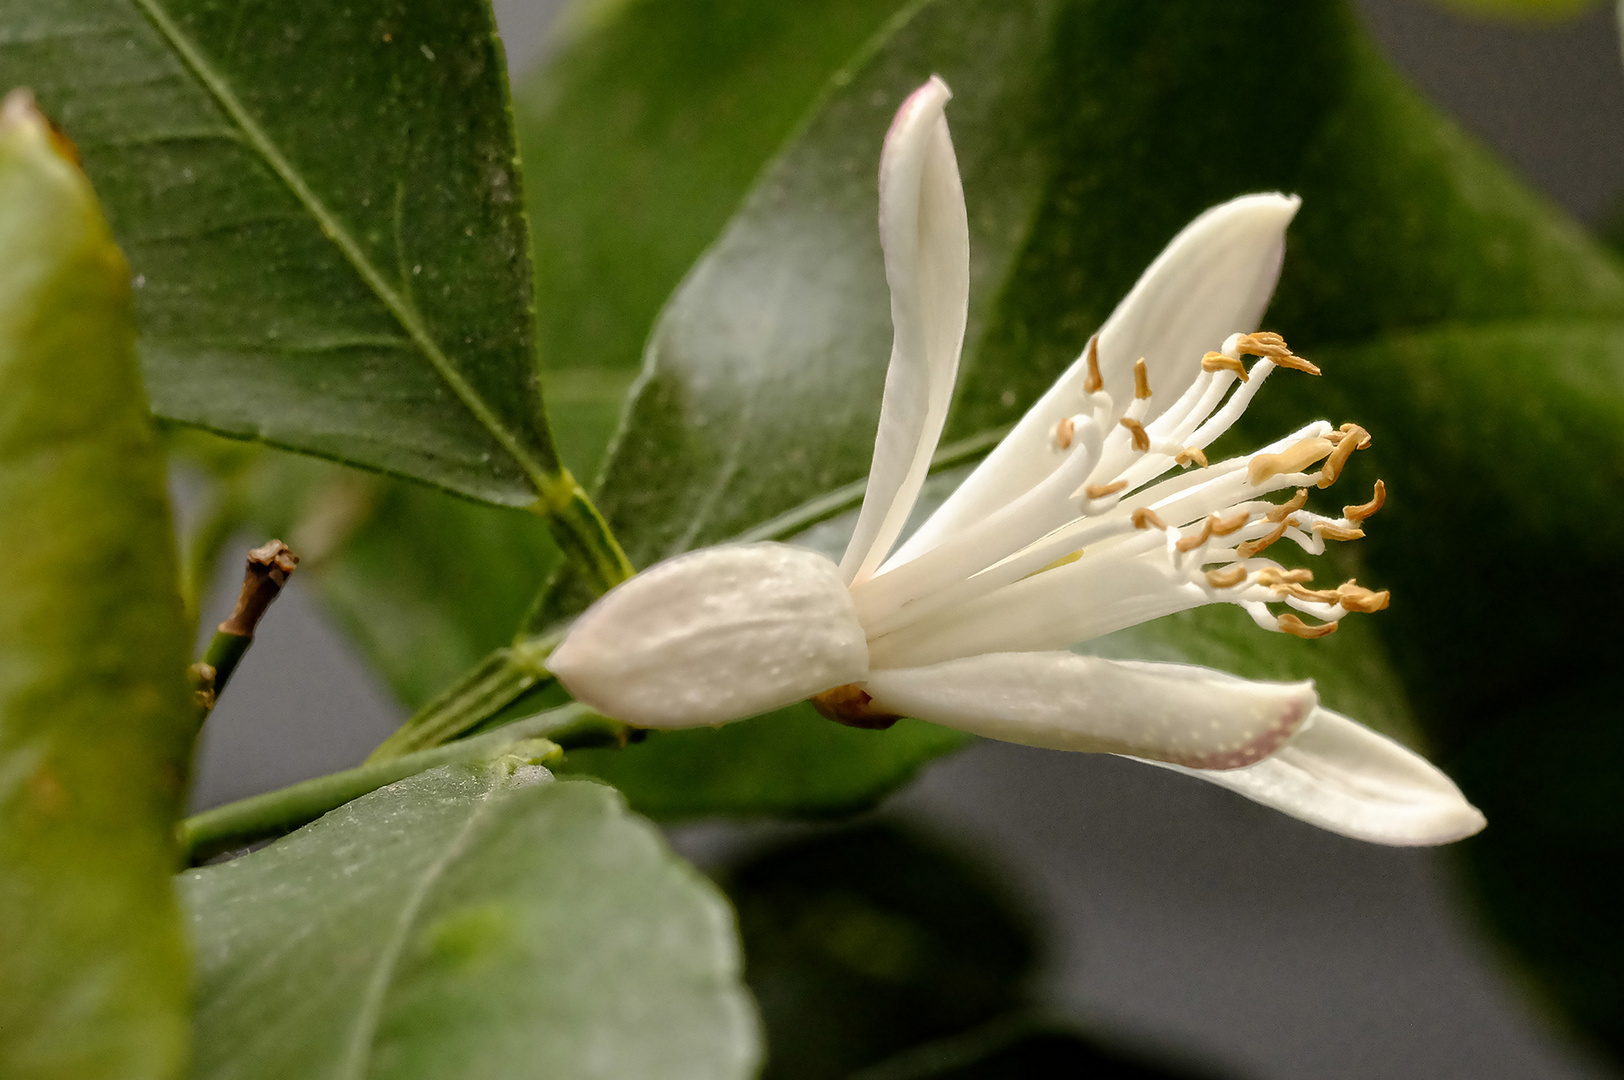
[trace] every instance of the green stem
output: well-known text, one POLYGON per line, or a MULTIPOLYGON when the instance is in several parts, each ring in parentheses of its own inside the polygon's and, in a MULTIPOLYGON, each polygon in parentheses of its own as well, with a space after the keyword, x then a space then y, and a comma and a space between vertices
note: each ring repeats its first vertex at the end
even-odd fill
POLYGON ((548 760, 563 749, 625 742, 629 732, 626 725, 606 718, 581 705, 571 704, 505 726, 485 735, 328 775, 209 810, 187 819, 180 828, 180 841, 190 866, 217 854, 291 832, 352 800, 398 780, 447 763, 495 758, 519 748, 534 760, 548 760))
POLYGON ((562 632, 519 640, 512 646, 496 650, 442 694, 428 703, 378 746, 367 759, 369 764, 386 762, 457 739, 551 676, 544 662, 562 638, 562 632))
POLYGON ((603 517, 584 490, 569 472, 561 469, 551 489, 534 508, 546 518, 553 538, 593 594, 600 595, 629 578, 634 571, 628 559, 603 517))
POLYGON ((214 669, 213 688, 215 695, 221 693, 241 660, 253 642, 253 637, 218 630, 213 637, 202 661, 214 669))

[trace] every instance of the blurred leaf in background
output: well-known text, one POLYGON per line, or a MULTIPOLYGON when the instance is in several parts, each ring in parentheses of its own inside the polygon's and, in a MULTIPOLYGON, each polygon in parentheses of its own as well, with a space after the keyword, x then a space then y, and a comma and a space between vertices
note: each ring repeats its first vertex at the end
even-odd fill
POLYGON ((586 781, 554 782, 545 769, 510 756, 488 762, 440 767, 371 793, 258 852, 185 874, 182 881, 199 967, 196 1077, 253 1080, 317 1075, 486 1080, 544 1075, 559 1080, 620 1076, 665 1080, 747 1080, 759 1058, 757 1020, 739 977, 738 945, 731 913, 713 885, 671 854, 655 829, 629 815, 612 789, 586 781))
POLYGON ((0 1074, 11 1080, 173 1080, 186 1071, 189 964, 170 878, 179 857, 174 838, 198 715, 184 678, 190 641, 181 606, 161 453, 153 432, 137 365, 127 268, 72 152, 20 91, 0 106, 0 1074))
POLYGON ((1047 1026, 1030 1013, 1032 982, 1040 957, 1038 929, 1013 900, 993 869, 891 823, 873 822, 805 836, 747 856, 721 876, 739 914, 747 958, 747 978, 761 1009, 770 1047, 764 1080, 899 1080, 929 1077, 978 1078, 1062 1076, 1169 1078, 1193 1074, 1103 1048, 1087 1038, 1047 1026))
POLYGON ((1607 0, 1432 0, 1438 5, 1464 14, 1481 17, 1542 23, 1554 23, 1575 17, 1587 11, 1601 6, 1607 0))
POLYGON ((566 44, 544 67, 521 81, 514 100, 534 237, 543 358, 548 368, 636 369, 655 314, 696 258, 716 237, 764 162, 778 149, 835 72, 903 5, 903 0, 812 0, 790 4, 742 0, 630 0, 610 6, 587 2, 565 10, 566 44))

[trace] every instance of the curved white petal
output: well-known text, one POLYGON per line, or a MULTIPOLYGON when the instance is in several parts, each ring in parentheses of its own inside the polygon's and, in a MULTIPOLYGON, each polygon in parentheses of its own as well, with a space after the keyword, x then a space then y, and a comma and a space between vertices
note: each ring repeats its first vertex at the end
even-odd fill
POLYGON ((849 595, 835 565, 819 553, 779 544, 726 545, 681 555, 639 573, 601 598, 577 620, 563 643, 548 659, 549 669, 577 699, 611 716, 645 728, 680 728, 738 720, 799 701, 831 688, 863 679, 867 671, 867 648, 849 595))
POLYGON ((865 687, 877 708, 1005 741, 1059 750, 1122 753, 1207 769, 1234 769, 1262 760, 1293 735, 1317 705, 1313 684, 1256 682, 1195 666, 1114 661, 1062 652, 985 654, 927 667, 871 671, 865 687))
MULTIPOLYGON (((1298 197, 1269 193, 1243 196, 1207 210, 1183 229, 1158 256, 1104 324, 1099 335, 1099 360, 1104 384, 1116 406, 1113 424, 1133 400, 1133 364, 1145 357, 1153 394, 1147 424, 1174 403, 1197 376, 1204 352, 1220 348, 1230 333, 1255 331, 1276 285, 1283 257, 1285 232, 1300 203, 1298 197)), ((937 512, 901 548, 891 563, 900 563, 939 543, 945 535, 994 511, 1045 478, 1063 459, 1050 446, 1050 432, 1059 419, 1078 412, 1084 400, 1086 353, 1051 388, 937 512)))
POLYGON ((1318 708, 1296 737, 1270 758, 1247 768, 1221 772, 1201 771, 1150 761, 1209 781, 1322 828, 1359 840, 1405 846, 1445 844, 1477 833, 1487 821, 1445 774, 1414 752, 1348 718, 1324 708, 1318 708))
POLYGON ((969 246, 967 217, 957 164, 944 114, 950 92, 943 80, 934 76, 903 103, 886 137, 880 168, 880 232, 891 299, 894 338, 869 481, 858 523, 840 567, 848 583, 870 577, 894 544, 920 491, 949 410, 966 325, 969 282, 969 246))

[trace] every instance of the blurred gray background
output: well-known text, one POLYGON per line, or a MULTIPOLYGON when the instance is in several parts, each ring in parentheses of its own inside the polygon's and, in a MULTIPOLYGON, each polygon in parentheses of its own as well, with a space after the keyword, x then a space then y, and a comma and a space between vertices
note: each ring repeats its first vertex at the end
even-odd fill
MULTIPOLYGON (((1474 915, 1448 887, 1453 865, 1447 852, 1395 851, 1339 839, 1178 776, 1110 757, 1058 754, 986 742, 937 765, 883 809, 1001 865, 1055 942, 1042 989, 1055 1014, 1125 1043, 1206 1062, 1255 1080, 1446 1080, 1575 1080, 1615 1076, 1536 1010, 1475 928, 1474 915)), ((1391 57, 1427 93, 1559 204, 1592 225, 1609 217, 1624 186, 1624 73, 1611 5, 1555 26, 1486 22, 1453 14, 1420 0, 1359 0, 1370 29, 1391 57)), ((207 728, 195 800, 203 807, 353 764, 403 718, 403 712, 294 579, 207 728)), ((521 74, 544 56, 559 0, 495 0, 513 72, 521 74)), ((762 829, 703 824, 674 831, 674 843, 702 864, 761 838, 762 829)), ((230 610, 239 553, 204 616, 209 628, 230 610)))

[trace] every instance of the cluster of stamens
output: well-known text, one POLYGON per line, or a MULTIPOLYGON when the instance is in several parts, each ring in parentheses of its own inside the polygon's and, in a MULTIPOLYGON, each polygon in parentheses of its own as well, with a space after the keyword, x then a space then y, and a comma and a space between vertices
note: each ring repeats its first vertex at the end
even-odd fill
POLYGON ((1085 520, 1124 514, 1134 530, 1162 532, 1165 543, 1155 547, 1118 549, 1132 557, 1164 557, 1176 580, 1200 587, 1210 600, 1237 603, 1263 628, 1310 639, 1332 634, 1345 614, 1377 612, 1388 606, 1389 592, 1366 589, 1352 579, 1333 589, 1311 589, 1312 572, 1287 568, 1260 555, 1277 542, 1288 539, 1310 555, 1322 554, 1327 541, 1351 541, 1364 537, 1363 524, 1385 503, 1385 485, 1378 479, 1370 501, 1343 507, 1339 517, 1306 510, 1310 488, 1328 488, 1340 478, 1352 454, 1371 445, 1370 433, 1353 423, 1334 430, 1322 421, 1248 457, 1210 465, 1204 449, 1239 417, 1265 377, 1277 366, 1319 375, 1319 368, 1295 354, 1278 334, 1262 332, 1232 336, 1221 351, 1206 352, 1196 382, 1178 402, 1147 423, 1152 391, 1144 359, 1135 363, 1135 400, 1112 426, 1113 405, 1099 370, 1097 338, 1088 345, 1084 412, 1061 419, 1051 431, 1054 449, 1068 452, 1084 427, 1107 431, 1095 455, 1095 466, 1076 493, 1085 520), (1174 464, 1186 469, 1185 476, 1153 483, 1174 464), (1286 501, 1272 502, 1263 496, 1293 487, 1297 490, 1286 501), (1283 604, 1296 610, 1276 615, 1268 605, 1283 604), (1260 358, 1249 370, 1241 357, 1260 358), (1309 624, 1296 611, 1318 620, 1309 624))

